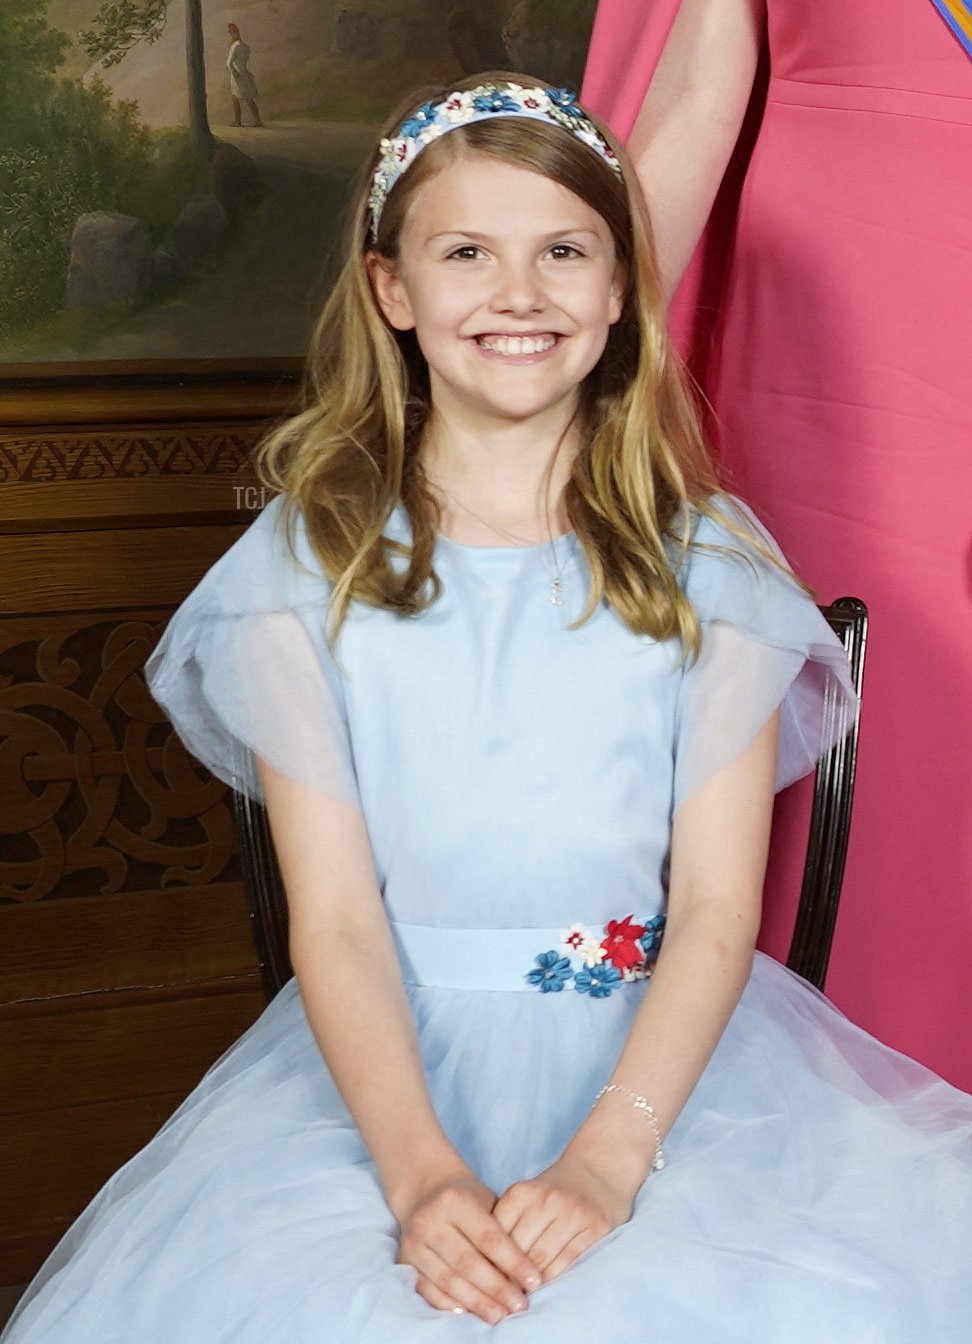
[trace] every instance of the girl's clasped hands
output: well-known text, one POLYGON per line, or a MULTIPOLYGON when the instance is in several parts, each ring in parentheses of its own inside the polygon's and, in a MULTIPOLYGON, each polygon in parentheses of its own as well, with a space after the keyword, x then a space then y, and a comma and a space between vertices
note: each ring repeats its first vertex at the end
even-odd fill
POLYGON ((429 1304, 441 1310, 468 1311, 493 1325, 528 1306, 528 1294, 560 1275, 580 1254, 630 1218, 634 1196, 619 1181, 585 1159, 567 1154, 535 1178, 514 1183, 499 1198, 467 1168, 423 1188, 402 1220, 399 1262, 413 1265, 418 1272, 416 1289, 429 1304))

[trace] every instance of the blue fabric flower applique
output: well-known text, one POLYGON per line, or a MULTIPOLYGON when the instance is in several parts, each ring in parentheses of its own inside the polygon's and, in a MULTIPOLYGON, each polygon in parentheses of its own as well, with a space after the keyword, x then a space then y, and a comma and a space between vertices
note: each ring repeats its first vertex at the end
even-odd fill
POLYGON ((411 117, 404 121, 400 129, 400 134, 408 138, 414 138, 419 136, 433 124, 438 107, 438 103, 433 100, 425 103, 418 108, 411 117))
POLYGON ((575 93, 569 89, 563 88, 556 89, 548 87, 547 94, 552 104, 559 108, 569 116, 581 120, 585 120, 586 116, 583 109, 579 106, 575 93))
POLYGON ((538 986, 541 991, 545 993, 562 991, 571 978, 573 973, 569 959, 559 954, 553 949, 536 956, 537 967, 529 972, 526 977, 529 983, 538 986))
POLYGON ((624 982, 621 972, 614 966, 603 964, 577 971, 574 976, 574 987, 577 992, 590 994, 591 998, 604 998, 610 996, 614 988, 624 982))
POLYGON ((647 960, 655 960, 661 945, 663 933, 666 921, 666 916, 661 914, 645 922, 645 931, 640 940, 641 945, 643 949, 647 960))
POLYGON ((473 105, 477 111, 498 113, 505 112, 518 113, 521 109, 520 104, 509 94, 498 89, 493 92, 483 93, 475 97, 473 105))

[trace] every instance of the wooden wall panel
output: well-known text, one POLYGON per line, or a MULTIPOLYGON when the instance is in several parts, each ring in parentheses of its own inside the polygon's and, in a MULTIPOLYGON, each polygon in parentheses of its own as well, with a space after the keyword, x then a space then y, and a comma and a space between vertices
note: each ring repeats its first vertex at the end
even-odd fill
POLYGON ((147 1140, 213 1062, 257 1016, 263 1005, 226 788, 187 754, 145 686, 142 668, 175 606, 244 529, 264 500, 250 466, 251 450, 269 415, 283 407, 292 390, 265 397, 232 419, 232 407, 246 401, 235 383, 217 391, 188 387, 178 399, 158 386, 130 387, 93 401, 91 387, 69 386, 40 397, 27 388, 0 391, 0 1284, 25 1281, 107 1177, 147 1140))
POLYGON ((41 1001, 53 1012, 56 1000, 100 992, 145 989, 181 981, 187 984, 222 980, 251 972, 254 953, 238 880, 204 887, 170 887, 166 889, 90 896, 82 901, 51 899, 2 907, 3 950, 0 959, 0 1005, 7 1007, 41 1001))
MULTIPOLYGON (((26 1116, 33 1131, 38 1115, 110 1101, 157 1095, 159 1082, 159 1042, 165 1039, 166 1082, 181 1093, 189 1091, 217 1056, 239 1035, 239 1022, 262 1007, 262 995, 242 980, 222 991, 210 985, 208 992, 191 999, 177 986, 164 987, 155 1001, 145 992, 63 1013, 10 1015, 0 1023, 0 1070, 11 1083, 0 1103, 0 1117, 14 1129, 26 1116)), ((12 1200, 14 1216, 24 1217, 38 1210, 37 1189, 19 1192, 26 1201, 19 1210, 12 1200)))

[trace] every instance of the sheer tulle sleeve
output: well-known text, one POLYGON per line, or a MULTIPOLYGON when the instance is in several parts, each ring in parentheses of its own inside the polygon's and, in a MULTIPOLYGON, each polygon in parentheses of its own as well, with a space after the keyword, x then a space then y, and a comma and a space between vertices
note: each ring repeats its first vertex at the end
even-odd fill
POLYGON ((259 755, 279 771, 323 796, 359 806, 340 675, 326 643, 325 632, 330 592, 299 523, 295 535, 296 564, 288 544, 282 496, 271 501, 243 535, 210 570, 174 614, 145 669, 150 692, 165 711, 188 750, 220 778, 259 802, 264 801, 253 754, 259 755))
MULTIPOLYGON (((676 727, 674 804, 676 808, 708 778, 741 754, 778 707, 781 713, 776 785, 779 790, 812 770, 819 758, 851 728, 858 707, 845 651, 813 601, 792 578, 718 522, 700 517, 682 583, 703 624, 702 653, 686 670, 681 686, 676 727)), ((721 514, 732 517, 774 553, 781 554, 775 542, 745 507, 726 495, 716 502, 721 514)))

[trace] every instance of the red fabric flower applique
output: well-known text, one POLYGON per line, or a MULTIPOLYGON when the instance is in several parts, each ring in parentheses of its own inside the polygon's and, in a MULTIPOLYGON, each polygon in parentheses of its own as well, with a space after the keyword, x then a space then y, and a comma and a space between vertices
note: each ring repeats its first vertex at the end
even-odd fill
POLYGON ((600 944, 605 951, 606 957, 621 973, 641 967, 645 959, 645 953, 638 940, 646 933, 646 926, 631 923, 633 914, 619 921, 612 920, 605 926, 607 936, 600 944))

